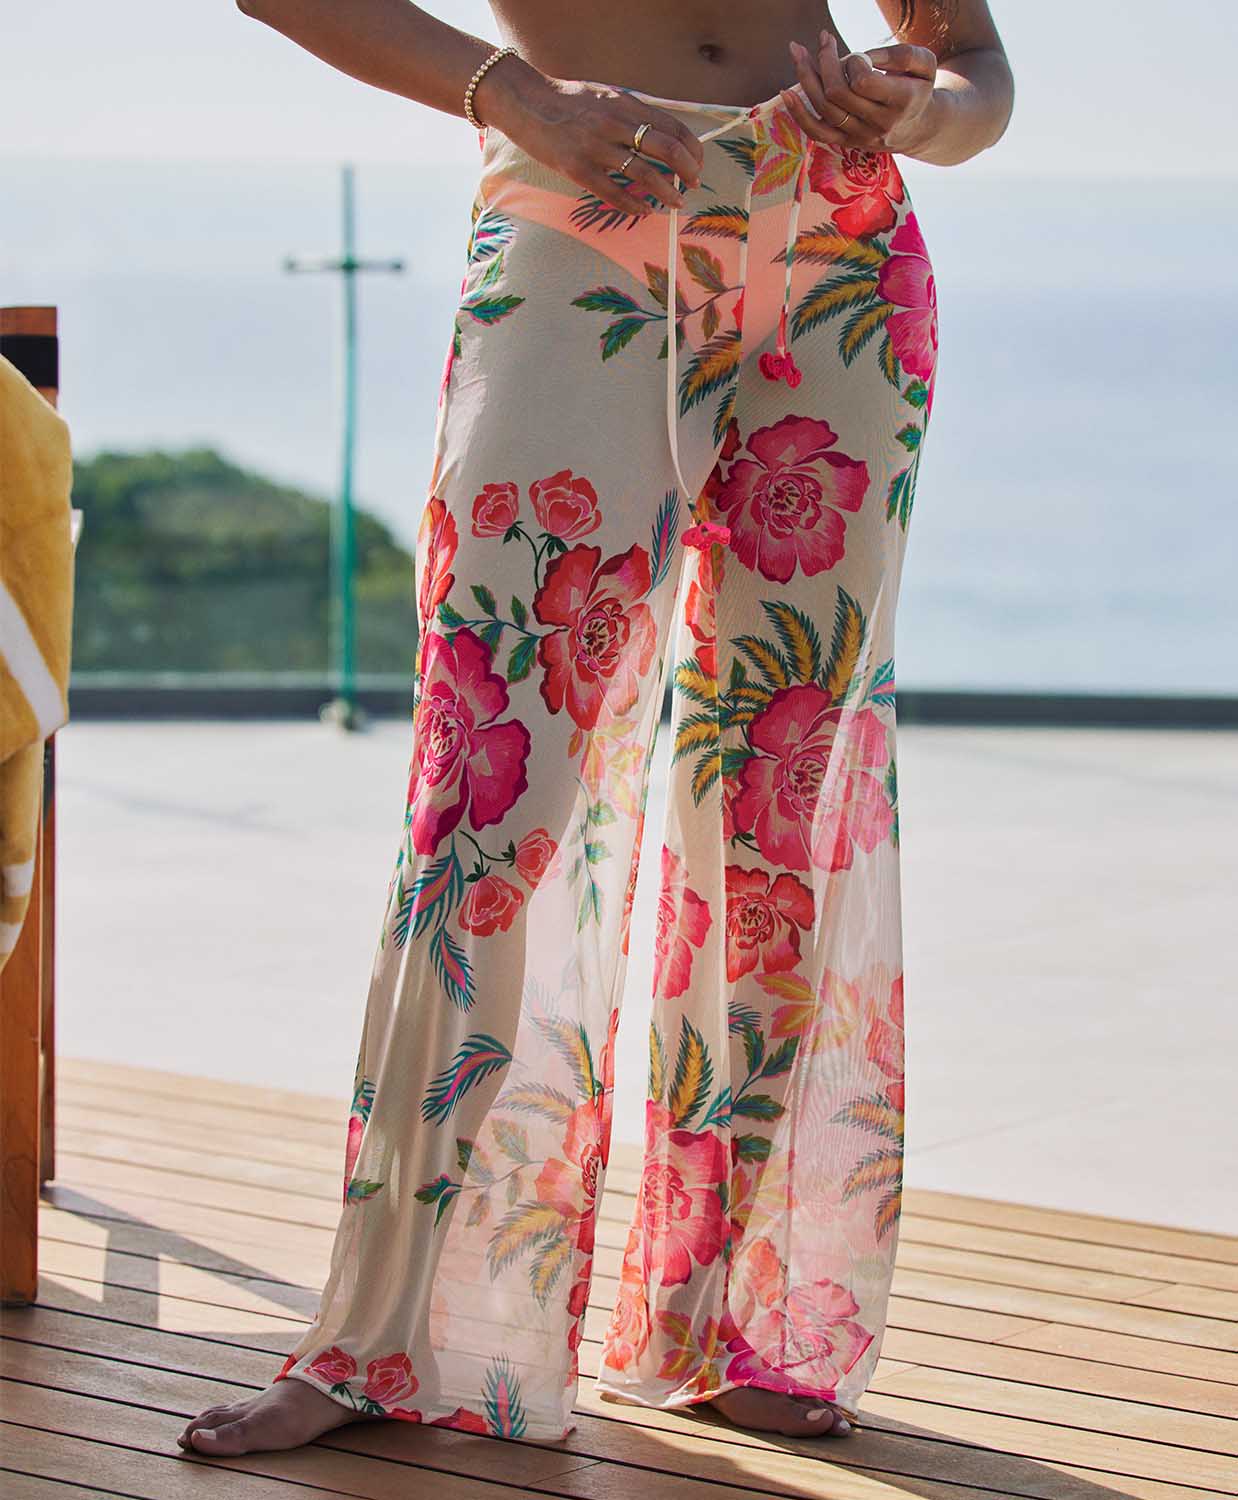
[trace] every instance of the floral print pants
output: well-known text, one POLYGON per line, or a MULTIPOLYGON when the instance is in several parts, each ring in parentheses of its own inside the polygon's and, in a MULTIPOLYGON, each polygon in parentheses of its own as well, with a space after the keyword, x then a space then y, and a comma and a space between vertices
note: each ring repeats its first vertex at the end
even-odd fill
POLYGON ((319 1313, 276 1377, 305 1379, 357 1411, 516 1438, 557 1439, 569 1431, 589 1289, 612 1309, 599 1360, 603 1393, 671 1409, 747 1384, 855 1405, 877 1363, 897 1235, 903 1146, 903 1030, 894 659, 894 608, 935 372, 937 323, 931 263, 894 157, 814 145, 776 98, 747 110, 634 94, 675 112, 706 142, 702 182, 677 213, 625 216, 535 161, 493 127, 486 131, 462 292, 440 398, 432 480, 415 551, 419 633, 407 807, 369 990, 347 1138, 342 1211, 319 1313), (660 873, 644 1160, 625 1251, 594 1261, 597 1209, 610 1147, 614 1049, 651 752, 669 682, 674 746, 660 873))

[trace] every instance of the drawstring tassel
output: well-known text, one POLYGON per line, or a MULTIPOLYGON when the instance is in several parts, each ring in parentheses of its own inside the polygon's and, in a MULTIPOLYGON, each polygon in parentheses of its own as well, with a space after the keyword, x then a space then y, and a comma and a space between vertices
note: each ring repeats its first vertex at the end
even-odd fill
POLYGON ((758 369, 770 381, 784 380, 793 389, 799 386, 803 377, 801 371, 788 348, 786 340, 787 311, 785 303, 780 316, 776 344, 776 351, 767 351, 761 354, 758 361, 758 369))
POLYGON ((731 536, 731 529, 723 524, 707 521, 699 522, 688 528, 682 533, 681 540, 684 545, 697 548, 702 551, 714 544, 725 546, 729 544, 731 536))

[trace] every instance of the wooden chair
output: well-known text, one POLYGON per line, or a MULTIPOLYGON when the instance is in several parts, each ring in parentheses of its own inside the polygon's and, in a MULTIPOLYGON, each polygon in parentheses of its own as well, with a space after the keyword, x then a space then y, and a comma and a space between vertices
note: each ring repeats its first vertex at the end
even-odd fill
MULTIPOLYGON (((0 974, 0 1303, 21 1306, 36 1299, 39 1187, 55 1173, 55 901, 56 879, 55 797, 55 734, 45 741, 40 815, 30 902, 19 940, 0 974)), ((57 311, 55 307, 0 307, 0 352, 55 406, 58 394, 57 311)), ((72 534, 75 545, 80 528, 81 512, 72 512, 72 534)))

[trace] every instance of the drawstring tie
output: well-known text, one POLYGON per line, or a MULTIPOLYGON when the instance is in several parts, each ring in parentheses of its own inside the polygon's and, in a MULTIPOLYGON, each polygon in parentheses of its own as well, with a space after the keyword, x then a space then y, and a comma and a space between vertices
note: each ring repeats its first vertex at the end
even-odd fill
MULTIPOLYGON (((694 517, 696 496, 690 492, 681 467, 678 442, 678 387, 677 266, 679 250, 679 208, 672 204, 669 208, 667 308, 668 326, 666 409, 668 441, 680 489, 694 517)), ((774 352, 765 351, 758 360, 759 371, 769 380, 784 379, 792 389, 799 385, 803 375, 788 348, 787 335, 793 261, 805 178, 812 143, 806 142, 796 179, 786 238, 784 288, 774 352)), ((732 120, 698 137, 702 143, 732 130, 737 122, 732 120)), ((750 224, 755 173, 747 188, 744 210, 750 224)), ((743 286, 740 292, 741 299, 745 296, 747 242, 745 240, 743 286)), ((715 531, 724 532, 729 541, 729 529, 704 522, 715 531)), ((682 539, 690 545, 703 545, 699 540, 689 541, 686 531, 682 539)), ((676 173, 673 178, 676 188, 682 188, 681 178, 676 173)), ((723 540, 717 536, 710 536, 710 542, 723 540)))

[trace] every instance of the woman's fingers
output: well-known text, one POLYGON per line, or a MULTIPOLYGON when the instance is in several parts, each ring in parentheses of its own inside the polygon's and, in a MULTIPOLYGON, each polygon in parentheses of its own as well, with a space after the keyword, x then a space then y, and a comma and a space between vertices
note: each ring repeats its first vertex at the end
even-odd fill
POLYGON ((630 96, 625 96, 620 103, 615 142, 630 150, 637 130, 646 122, 651 126, 642 139, 640 150, 642 155, 653 157, 666 163, 690 186, 698 186, 704 156, 703 145, 688 126, 669 113, 630 96))
POLYGON ((836 124, 842 113, 832 109, 826 97, 823 80, 811 55, 799 42, 791 42, 790 48, 798 79, 805 97, 820 119, 830 124, 836 124))
POLYGON ((583 168, 573 175, 578 182, 602 201, 626 213, 643 217, 654 211, 651 205, 611 177, 606 168, 583 168))
POLYGON ((836 146, 845 146, 852 143, 844 130, 828 125, 813 111, 808 106, 801 95, 792 89, 785 89, 780 91, 781 96, 789 111, 804 132, 814 140, 836 146))
POLYGON ((938 63, 936 55, 928 48, 910 44, 895 44, 871 50, 866 54, 874 66, 888 73, 905 75, 931 81, 935 80, 938 63))
POLYGON ((638 155, 620 169, 633 181, 633 189, 649 193, 670 206, 681 207, 684 201, 683 194, 676 187, 670 174, 662 171, 638 155))
MULTIPOLYGON (((690 187, 699 187, 700 175, 700 163, 694 153, 676 136, 672 136, 660 128, 651 128, 643 137, 639 155, 653 158, 666 164, 690 187)), ((628 151, 632 149, 632 135, 623 143, 628 151)))

